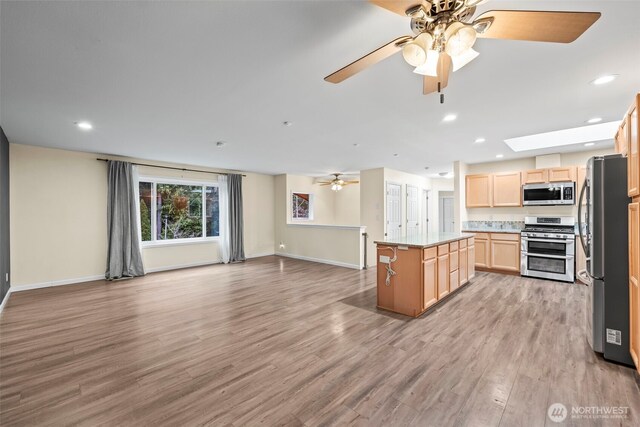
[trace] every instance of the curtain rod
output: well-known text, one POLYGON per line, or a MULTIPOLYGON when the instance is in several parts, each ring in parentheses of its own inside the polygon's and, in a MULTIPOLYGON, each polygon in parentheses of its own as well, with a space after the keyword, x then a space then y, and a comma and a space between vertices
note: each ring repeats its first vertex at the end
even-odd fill
MULTIPOLYGON (((139 166, 143 166, 150 167, 167 169, 176 170, 186 172, 191 172, 208 173, 220 175, 230 175, 229 173, 209 171, 192 169, 172 167, 166 166, 162 166, 149 164, 130 162, 131 164, 139 166)), ((101 161, 108 162, 110 159, 98 158, 95 160, 101 161)), ((246 177, 243 173, 241 176, 246 177)))

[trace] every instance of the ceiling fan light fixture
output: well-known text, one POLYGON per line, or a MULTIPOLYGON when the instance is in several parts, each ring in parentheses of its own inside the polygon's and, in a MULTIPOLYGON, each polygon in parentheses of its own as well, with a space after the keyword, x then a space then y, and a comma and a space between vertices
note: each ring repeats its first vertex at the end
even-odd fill
POLYGON ((478 52, 471 48, 460 55, 456 56, 452 56, 452 63, 454 72, 460 69, 479 56, 479 52, 478 52))
POLYGON ((445 32, 446 43, 445 50, 451 57, 459 56, 472 48, 476 40, 477 35, 475 30, 472 26, 464 24, 460 22, 455 22, 449 26, 445 32))
POLYGON ((331 190, 336 191, 336 192, 341 190, 342 189, 342 185, 337 183, 333 183, 331 187, 331 190))
POLYGON ((419 66, 414 69, 414 73, 433 77, 437 77, 437 72, 439 57, 439 52, 434 50, 429 50, 427 53, 427 57, 425 62, 423 65, 419 66))
POLYGON ((475 21, 472 25, 477 34, 484 34, 491 26, 493 22, 494 18, 492 17, 485 17, 487 18, 482 18, 475 21))
POLYGON ((485 3, 489 0, 466 0, 465 3, 466 7, 472 7, 480 5, 485 3))
POLYGON ((427 61, 428 51, 431 47, 433 43, 433 38, 431 34, 424 32, 415 37, 415 38, 404 46, 402 51, 403 57, 407 63, 415 67, 421 66, 427 61))

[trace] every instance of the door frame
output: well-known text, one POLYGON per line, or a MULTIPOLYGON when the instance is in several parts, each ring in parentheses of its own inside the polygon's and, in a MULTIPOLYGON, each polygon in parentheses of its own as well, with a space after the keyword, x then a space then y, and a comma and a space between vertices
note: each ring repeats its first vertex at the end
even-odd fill
MULTIPOLYGON (((453 204, 455 202, 455 198, 454 196, 446 195, 439 195, 439 231, 444 232, 444 202, 442 202, 446 199, 451 199, 453 204)), ((451 218, 452 222, 453 222, 455 218, 455 214, 454 212, 454 216, 451 218)))
POLYGON ((400 235, 402 235, 404 230, 402 229, 403 217, 403 211, 402 206, 403 208, 402 197, 402 189, 403 185, 399 182, 391 181, 385 181, 384 200, 384 236, 387 237, 388 235, 388 226, 389 222, 388 215, 388 203, 389 185, 395 185, 400 187, 400 193, 399 191, 400 199, 399 207, 400 211, 399 220, 401 232, 400 235))
POLYGON ((416 190, 416 220, 416 224, 415 228, 418 234, 420 233, 421 219, 421 201, 420 196, 421 192, 421 188, 417 185, 405 184, 405 210, 406 214, 404 220, 406 227, 405 231, 407 236, 409 235, 409 187, 410 187, 416 190))

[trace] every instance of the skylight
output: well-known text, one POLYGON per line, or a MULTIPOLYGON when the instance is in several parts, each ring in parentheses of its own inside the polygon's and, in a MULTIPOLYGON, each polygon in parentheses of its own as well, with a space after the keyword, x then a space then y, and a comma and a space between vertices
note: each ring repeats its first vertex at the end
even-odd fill
POLYGON ((614 121, 599 124, 579 127, 519 137, 507 139, 504 141, 513 151, 517 152, 549 148, 581 144, 606 140, 612 140, 620 123, 619 121, 614 121))

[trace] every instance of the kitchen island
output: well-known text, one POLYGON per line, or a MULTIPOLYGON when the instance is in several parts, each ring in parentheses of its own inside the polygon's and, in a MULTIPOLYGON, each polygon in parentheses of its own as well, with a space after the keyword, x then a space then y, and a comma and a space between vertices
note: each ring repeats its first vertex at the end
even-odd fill
POLYGON ((475 256, 474 233, 431 233, 429 234, 376 241, 377 249, 377 307, 383 309, 410 316, 417 317, 453 293, 475 276, 475 256))

